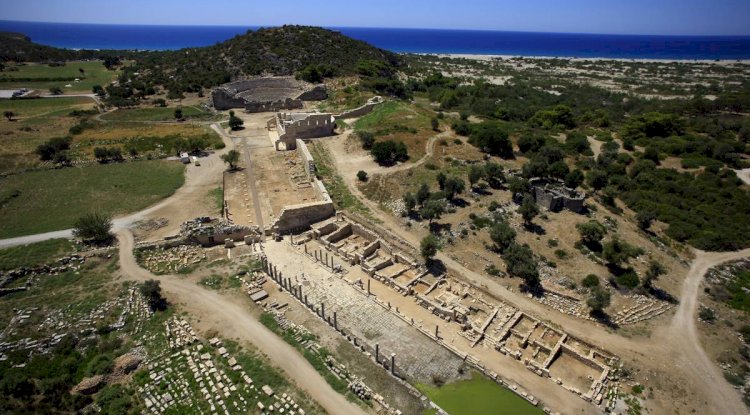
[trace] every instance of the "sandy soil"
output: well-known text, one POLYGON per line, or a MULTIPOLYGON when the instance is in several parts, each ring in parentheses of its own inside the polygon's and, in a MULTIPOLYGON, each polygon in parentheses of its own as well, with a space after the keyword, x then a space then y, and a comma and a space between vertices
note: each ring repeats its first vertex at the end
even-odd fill
POLYGON ((731 65, 738 63, 749 64, 750 60, 722 60, 718 61, 714 60, 685 60, 663 59, 636 59, 614 58, 589 58, 567 57, 537 56, 530 57, 526 56, 510 55, 494 55, 472 54, 436 54, 440 57, 455 58, 472 59, 482 61, 487 61, 495 59, 506 59, 522 58, 526 60, 563 59, 573 61, 593 61, 637 62, 666 63, 683 63, 687 62, 694 63, 702 63, 720 65, 731 65))
POLYGON ((735 170, 736 173, 739 178, 745 183, 749 185, 750 185, 750 168, 745 168, 747 169, 739 170, 735 170))
POLYGON ((252 343, 302 389, 313 397, 328 413, 336 415, 365 414, 363 410, 350 402, 333 390, 311 365, 293 348, 256 320, 242 304, 238 304, 227 297, 199 286, 187 280, 173 276, 157 276, 139 267, 132 253, 134 244, 133 237, 129 231, 123 230, 118 233, 120 244, 120 269, 128 277, 136 280, 159 279, 171 303, 180 303, 185 310, 212 322, 212 327, 225 337, 236 338, 252 343))

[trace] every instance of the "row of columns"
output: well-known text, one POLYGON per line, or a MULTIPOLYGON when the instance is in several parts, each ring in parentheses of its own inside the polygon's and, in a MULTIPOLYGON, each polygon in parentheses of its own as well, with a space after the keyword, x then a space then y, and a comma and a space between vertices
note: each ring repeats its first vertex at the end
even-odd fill
MULTIPOLYGON (((326 317, 325 303, 321 301, 320 306, 317 310, 314 305, 309 303, 307 295, 303 293, 302 284, 293 284, 291 278, 285 278, 275 265, 271 264, 265 256, 261 256, 261 261, 263 269, 269 277, 271 277, 277 284, 290 293, 307 307, 312 310, 338 332, 344 335, 344 331, 339 329, 338 324, 337 311, 332 312, 332 319, 326 317)), ((390 371, 393 376, 396 376, 395 367, 395 353, 391 353, 390 358, 390 371)), ((376 363, 381 364, 380 357, 380 351, 379 344, 375 344, 375 359, 376 363)), ((357 337, 352 337, 355 346, 359 347, 357 343, 357 337)), ((370 292, 370 281, 368 278, 368 295, 370 292)), ((436 338, 437 336, 437 326, 436 328, 436 338)))

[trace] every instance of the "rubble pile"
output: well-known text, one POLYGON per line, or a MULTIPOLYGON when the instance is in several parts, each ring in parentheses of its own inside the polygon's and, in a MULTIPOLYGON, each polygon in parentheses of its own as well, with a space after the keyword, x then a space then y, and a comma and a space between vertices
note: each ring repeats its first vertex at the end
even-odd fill
POLYGON ((138 252, 138 257, 140 265, 156 274, 178 273, 187 271, 199 263, 207 258, 205 253, 200 247, 191 245, 182 245, 172 248, 165 248, 143 249, 138 252))

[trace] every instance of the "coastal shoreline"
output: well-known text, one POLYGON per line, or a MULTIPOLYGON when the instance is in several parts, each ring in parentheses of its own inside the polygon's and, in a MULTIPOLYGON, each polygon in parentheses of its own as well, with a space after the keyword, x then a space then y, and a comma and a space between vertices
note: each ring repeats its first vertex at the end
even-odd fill
POLYGON ((468 59, 480 61, 488 61, 497 59, 506 60, 520 59, 535 60, 564 60, 584 62, 585 61, 605 61, 624 62, 647 63, 676 63, 729 65, 738 64, 750 64, 750 59, 721 59, 717 60, 705 59, 665 59, 643 58, 618 58, 596 57, 578 57, 544 56, 511 55, 503 54, 478 54, 446 53, 418 53, 404 52, 405 55, 435 56, 440 58, 461 59, 468 59))

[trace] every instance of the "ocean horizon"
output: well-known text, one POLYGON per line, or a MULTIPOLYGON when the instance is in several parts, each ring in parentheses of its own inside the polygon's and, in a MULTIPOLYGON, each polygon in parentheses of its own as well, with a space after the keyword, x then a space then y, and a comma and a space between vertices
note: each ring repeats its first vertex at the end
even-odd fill
MULTIPOLYGON (((589 34, 493 31, 485 30, 365 28, 345 27, 327 27, 350 37, 364 41, 378 47, 399 53, 498 55, 580 58, 699 60, 750 60, 750 36, 684 36, 589 34)), ((24 33, 37 43, 61 48, 78 49, 162 50, 172 50, 213 45, 262 26, 176 26, 85 24, 0 21, 0 31, 24 33)))

